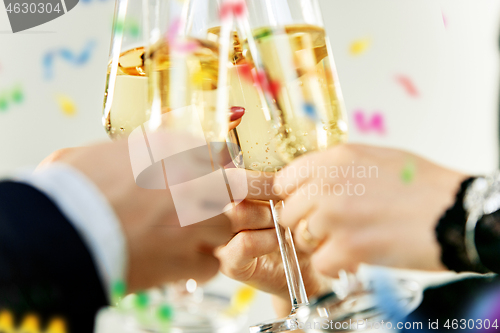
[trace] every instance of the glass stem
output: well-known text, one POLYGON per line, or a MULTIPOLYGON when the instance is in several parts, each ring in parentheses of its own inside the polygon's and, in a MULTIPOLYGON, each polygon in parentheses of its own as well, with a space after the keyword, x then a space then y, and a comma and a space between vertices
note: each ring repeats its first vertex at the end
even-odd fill
MULTIPOLYGON (((278 240, 283 263, 285 273, 290 295, 292 306, 291 314, 294 314, 299 307, 309 304, 303 281, 299 264, 291 232, 289 228, 285 228, 279 224, 279 218, 273 201, 270 199, 270 204, 272 215, 277 233, 278 240)), ((282 201, 283 206, 284 208, 284 203, 282 201)))

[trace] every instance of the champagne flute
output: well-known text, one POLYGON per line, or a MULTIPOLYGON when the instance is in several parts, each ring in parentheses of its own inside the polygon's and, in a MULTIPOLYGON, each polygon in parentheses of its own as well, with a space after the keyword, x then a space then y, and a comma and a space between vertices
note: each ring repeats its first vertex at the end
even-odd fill
MULTIPOLYGON (((221 21, 218 16, 219 10, 216 0, 117 0, 107 77, 103 117, 104 128, 112 139, 124 138, 135 133, 137 128, 148 134, 157 130, 167 130, 181 133, 186 140, 181 142, 163 142, 162 145, 185 146, 188 139, 196 145, 202 143, 211 150, 213 161, 217 165, 216 155, 221 149, 227 135, 229 118, 227 84, 227 56, 219 60, 219 53, 229 53, 232 20, 221 21), (212 22, 221 27, 227 43, 206 40, 206 23, 212 22), (142 34, 129 35, 126 28, 132 21, 142 28, 142 34)), ((193 285, 194 279, 169 285, 166 290, 165 298, 175 304, 176 317, 172 327, 181 331, 213 331, 226 330, 242 321, 241 314, 228 318, 218 304, 215 296, 206 295, 200 300, 201 289, 193 290, 187 286, 193 285), (186 286, 185 292, 178 292, 178 285, 186 286)), ((163 171, 169 177, 162 160, 163 171)), ((150 150, 153 144, 150 140, 148 144, 150 150)))
POLYGON ((149 119, 149 112, 147 108, 147 80, 144 61, 145 47, 146 43, 143 32, 144 25, 142 6, 142 0, 116 0, 110 51, 110 60, 108 64, 102 122, 107 133, 112 139, 125 138, 136 128, 141 125, 149 119))
MULTIPOLYGON (((231 104, 244 106, 247 112, 241 123, 230 135, 230 141, 239 145, 243 163, 237 166, 258 171, 276 171, 303 154, 324 149, 347 141, 347 120, 342 96, 329 41, 324 29, 318 3, 314 0, 247 0, 247 16, 238 18, 238 31, 239 39, 235 44, 235 53, 241 52, 234 58, 233 67, 230 71, 231 104)), ((276 228, 292 304, 291 314, 286 318, 261 324, 250 328, 250 332, 277 332, 297 329, 296 313, 299 308, 307 306, 308 300, 293 242, 291 231, 280 226, 274 203, 270 201, 271 209, 276 228)))

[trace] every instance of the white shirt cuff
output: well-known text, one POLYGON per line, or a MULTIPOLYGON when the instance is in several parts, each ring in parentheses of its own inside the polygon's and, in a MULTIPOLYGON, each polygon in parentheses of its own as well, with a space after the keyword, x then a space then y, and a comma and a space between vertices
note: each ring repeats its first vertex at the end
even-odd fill
POLYGON ((47 195, 58 207, 78 232, 83 239, 90 251, 103 285, 109 298, 111 295, 112 285, 118 281, 124 281, 126 261, 126 240, 118 218, 107 200, 94 183, 79 171, 67 165, 60 163, 54 163, 31 174, 20 175, 13 180, 30 185, 47 195))

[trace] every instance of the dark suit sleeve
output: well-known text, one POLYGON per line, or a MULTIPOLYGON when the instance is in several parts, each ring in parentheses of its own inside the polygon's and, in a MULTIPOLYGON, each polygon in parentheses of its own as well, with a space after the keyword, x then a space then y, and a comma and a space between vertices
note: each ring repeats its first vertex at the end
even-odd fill
POLYGON ((94 318, 99 308, 107 304, 106 296, 89 251, 77 232, 52 201, 39 191, 27 185, 13 182, 0 182, 0 309, 7 309, 20 318, 27 313, 39 314, 43 321, 57 315, 65 318, 70 332, 93 332, 94 318))

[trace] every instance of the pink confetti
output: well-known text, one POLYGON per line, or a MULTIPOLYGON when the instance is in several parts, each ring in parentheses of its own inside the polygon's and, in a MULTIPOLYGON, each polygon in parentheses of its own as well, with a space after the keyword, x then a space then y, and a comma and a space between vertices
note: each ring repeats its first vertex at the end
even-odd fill
POLYGON ((252 81, 253 79, 251 68, 249 64, 245 62, 238 66, 238 74, 242 77, 246 79, 248 81, 252 81))
POLYGON ((255 81, 263 90, 264 91, 270 93, 274 99, 277 99, 278 94, 281 88, 280 82, 276 80, 269 80, 266 73, 262 71, 258 73, 257 74, 255 81))
POLYGON ((396 79, 410 96, 415 97, 419 97, 419 92, 412 80, 407 76, 402 75, 398 75, 397 74, 396 79))
POLYGON ((278 81, 271 81, 269 85, 269 90, 272 95, 276 100, 278 95, 278 94, 281 88, 280 82, 278 81))
POLYGON ((447 28, 448 24, 447 19, 444 13, 445 12, 442 12, 442 16, 444 27, 447 28))
POLYGON ((354 122, 358 131, 362 133, 372 132, 370 131, 376 132, 380 134, 385 134, 385 122, 383 114, 379 112, 374 113, 369 120, 367 118, 362 110, 355 111, 353 116, 354 118, 354 122))
POLYGON ((240 77, 246 80, 251 82, 259 87, 265 92, 270 93, 275 100, 278 95, 281 88, 280 82, 276 80, 269 80, 269 79, 265 71, 260 71, 256 73, 252 72, 252 67, 246 62, 240 65, 239 65, 237 70, 240 77))
POLYGON ((177 51, 181 53, 188 53, 193 52, 197 49, 198 45, 195 41, 180 42, 178 39, 178 33, 181 27, 181 19, 175 19, 170 26, 167 32, 166 38, 169 45, 172 49, 177 51))
POLYGON ((219 15, 220 15, 221 19, 226 19, 231 13, 234 17, 239 18, 243 17, 246 13, 247 10, 245 2, 240 0, 240 1, 235 2, 227 1, 221 7, 219 15))
POLYGON ((257 75, 257 79, 256 81, 260 87, 265 88, 267 85, 267 77, 265 73, 266 72, 258 72, 257 75))

